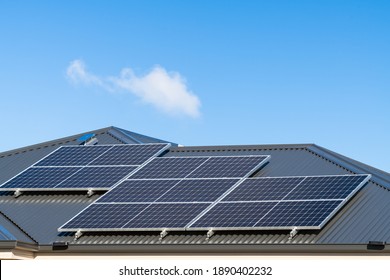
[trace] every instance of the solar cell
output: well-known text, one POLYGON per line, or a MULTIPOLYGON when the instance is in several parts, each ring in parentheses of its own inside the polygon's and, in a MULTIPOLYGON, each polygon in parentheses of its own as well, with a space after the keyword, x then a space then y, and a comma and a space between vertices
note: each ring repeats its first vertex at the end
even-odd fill
POLYGON ((84 166, 101 155, 105 152, 109 150, 113 146, 63 146, 58 149, 40 161, 33 166, 84 166))
POLYGON ((163 157, 161 158, 155 158, 149 163, 141 169, 131 176, 131 179, 164 179, 171 178, 171 179, 180 178, 178 179, 184 178, 203 163, 209 158, 205 157, 163 157))
POLYGON ((248 178, 237 187, 228 195, 222 201, 255 201, 276 200, 280 200, 284 197, 294 188, 301 182, 303 181, 304 177, 290 177, 268 178, 248 178))
POLYGON ((246 177, 250 173, 264 161, 268 156, 232 156, 230 157, 211 157, 202 165, 193 172, 186 177, 190 178, 237 178, 246 177))
POLYGON ((12 190, 21 189, 33 189, 53 188, 67 178, 80 169, 76 167, 41 167, 37 168, 30 168, 25 171, 12 179, 1 186, 2 189, 8 189, 12 190))
POLYGON ((167 144, 156 144, 140 145, 118 145, 114 146, 109 150, 96 159, 92 161, 89 165, 141 165, 150 158, 158 154, 163 149, 167 147, 167 144))
POLYGON ((156 229, 175 228, 182 229, 193 219, 202 212, 202 211, 211 204, 205 203, 167 203, 165 204, 152 204, 138 215, 132 219, 125 225, 122 227, 125 229, 156 229))
POLYGON ((135 170, 136 167, 132 167, 128 166, 124 167, 85 167, 58 185, 57 184, 56 188, 67 189, 77 188, 78 189, 108 189, 135 170))
POLYGON ((156 200, 175 185, 181 180, 125 180, 120 184, 109 192, 108 192, 99 199, 98 202, 119 202, 117 203, 126 202, 152 202, 156 200))
POLYGON ((130 219, 138 214, 143 210, 149 206, 148 204, 92 204, 87 208, 69 221, 66 225, 66 229, 74 229, 76 230, 80 228, 98 229, 102 230, 107 229, 119 229, 126 224, 130 219))
POLYGON ((186 179, 181 181, 156 201, 160 202, 213 202, 233 186, 240 180, 237 179, 186 179))
POLYGON ((327 217, 340 205, 342 201, 337 200, 335 201, 295 201, 293 202, 283 201, 279 203, 266 215, 253 226, 263 228, 281 228, 304 227, 318 228, 325 222, 327 217))

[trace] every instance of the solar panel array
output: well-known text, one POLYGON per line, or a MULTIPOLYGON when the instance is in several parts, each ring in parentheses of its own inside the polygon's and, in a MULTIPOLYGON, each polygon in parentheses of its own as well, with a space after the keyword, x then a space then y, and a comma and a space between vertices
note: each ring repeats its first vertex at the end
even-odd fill
POLYGON ((156 157, 171 146, 168 144, 65 146, 58 149, 0 186, 1 190, 109 190, 105 194, 62 226, 58 231, 123 231, 146 230, 190 230, 271 229, 321 229, 337 211, 370 179, 370 175, 344 175, 248 178, 269 160, 270 156, 263 155, 233 156, 156 157))
POLYGON ((236 186, 239 182, 253 173, 268 161, 269 156, 237 156, 211 157, 169 157, 155 158, 128 178, 112 189, 59 229, 63 231, 75 231, 81 228, 91 230, 125 230, 160 229, 167 228, 182 229, 217 200, 236 186), (122 210, 129 214, 123 215, 117 212, 122 210), (115 220, 115 227, 111 224, 110 220, 115 220))
POLYGON ((150 159, 160 154, 170 146, 169 144, 150 144, 140 145, 106 145, 84 146, 62 146, 44 158, 0 186, 0 189, 9 190, 33 191, 44 190, 107 190, 120 181, 125 178, 150 159))
POLYGON ((106 231, 175 230, 286 229, 297 227, 303 229, 320 229, 369 179, 371 175, 355 175, 249 178, 247 177, 267 161, 267 156, 251 157, 245 163, 245 157, 199 157, 155 158, 150 163, 108 192, 61 227, 58 231, 106 231))

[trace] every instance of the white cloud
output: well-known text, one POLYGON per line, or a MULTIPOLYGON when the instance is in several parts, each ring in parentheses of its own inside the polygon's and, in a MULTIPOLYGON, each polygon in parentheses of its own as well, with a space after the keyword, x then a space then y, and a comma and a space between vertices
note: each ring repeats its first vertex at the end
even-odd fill
POLYGON ((187 88, 185 79, 177 72, 167 72, 162 66, 156 66, 148 73, 142 76, 138 76, 129 68, 123 69, 119 77, 114 77, 102 78, 88 72, 84 63, 80 60, 76 60, 71 62, 67 70, 67 76, 73 84, 93 85, 101 87, 109 91, 118 91, 123 90, 132 94, 138 97, 144 102, 152 105, 162 111, 172 115, 186 115, 195 118, 200 116, 200 108, 201 104, 199 98, 189 90, 187 88))

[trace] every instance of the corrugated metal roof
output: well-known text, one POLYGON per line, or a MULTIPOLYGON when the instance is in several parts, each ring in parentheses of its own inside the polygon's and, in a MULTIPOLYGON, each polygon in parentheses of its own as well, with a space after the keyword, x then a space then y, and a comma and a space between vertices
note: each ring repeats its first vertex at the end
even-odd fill
MULTIPOLYGON (((216 245, 231 244, 365 244, 371 240, 377 240, 390 242, 390 194, 389 189, 390 176, 363 165, 344 157, 337 157, 320 147, 310 144, 301 145, 267 145, 233 146, 179 147, 171 149, 165 156, 218 155, 266 154, 271 156, 271 162, 258 172, 255 176, 289 176, 312 175, 349 174, 354 172, 368 170, 373 173, 372 180, 320 231, 302 231, 292 240, 288 239, 290 233, 273 231, 249 232, 217 232, 209 241, 205 239, 205 233, 194 232, 170 233, 160 243, 158 233, 128 233, 124 234, 102 233, 97 234, 87 233, 74 242, 72 234, 59 234, 56 229, 99 196, 89 198, 82 194, 49 194, 45 193, 33 194, 26 194, 16 199, 8 195, 0 195, 0 211, 2 211, 19 225, 41 244, 50 244, 55 241, 68 241, 72 244, 96 245, 119 244, 150 245, 167 244, 211 244, 216 245), (350 165, 353 170, 348 169, 350 165)), ((16 172, 18 167, 31 163, 43 155, 35 150, 24 153, 20 157, 13 155, 6 159, 8 164, 14 166, 12 170, 16 172)), ((99 142, 114 143, 129 140, 125 139, 118 139, 106 131, 99 136, 99 142)), ((8 165, 3 162, 6 157, 0 158, 0 164, 8 165)), ((5 175, 1 172, 4 179, 10 175, 7 170, 5 175)))

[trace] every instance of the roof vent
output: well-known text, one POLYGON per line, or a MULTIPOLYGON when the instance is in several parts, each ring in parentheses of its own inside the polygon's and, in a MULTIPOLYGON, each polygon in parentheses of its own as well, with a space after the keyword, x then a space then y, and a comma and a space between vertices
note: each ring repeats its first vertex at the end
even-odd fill
POLYGON ((96 145, 98 143, 98 139, 97 139, 95 134, 93 133, 90 133, 86 134, 77 139, 77 141, 79 144, 80 145, 96 145))
POLYGON ((369 243, 367 245, 367 250, 383 250, 385 248, 386 242, 384 241, 369 241, 369 243))

